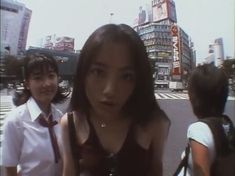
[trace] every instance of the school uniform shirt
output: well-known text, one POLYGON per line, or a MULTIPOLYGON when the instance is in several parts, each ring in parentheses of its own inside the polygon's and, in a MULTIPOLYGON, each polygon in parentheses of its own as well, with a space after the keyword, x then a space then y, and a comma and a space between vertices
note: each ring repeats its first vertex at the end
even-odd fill
MULTIPOLYGON (((209 158, 210 166, 214 160, 215 156, 215 146, 214 142, 213 135, 209 127, 206 123, 202 122, 195 122, 189 126, 187 133, 187 138, 189 139, 187 140, 192 139, 203 145, 208 148, 209 152, 209 158)), ((187 174, 185 175, 189 176, 193 175, 193 166, 191 148, 190 150, 188 162, 187 174)), ((184 170, 183 168, 178 176, 183 176, 184 170)), ((183 151, 182 158, 183 158, 185 154, 183 151)))
MULTIPOLYGON (((39 116, 43 113, 33 98, 31 97, 26 103, 16 108, 9 113, 5 119, 3 130, 2 153, 2 165, 6 167, 16 166, 20 166, 21 170, 22 176, 56 176, 61 175, 62 167, 62 161, 56 164, 55 161, 54 154, 51 142, 48 128, 44 127, 39 124, 39 116)), ((51 112, 54 120, 59 121, 63 114, 51 103, 51 112)), ((57 137, 58 145, 61 146, 61 140, 60 135, 61 131, 59 123, 53 127, 55 133, 57 137)))

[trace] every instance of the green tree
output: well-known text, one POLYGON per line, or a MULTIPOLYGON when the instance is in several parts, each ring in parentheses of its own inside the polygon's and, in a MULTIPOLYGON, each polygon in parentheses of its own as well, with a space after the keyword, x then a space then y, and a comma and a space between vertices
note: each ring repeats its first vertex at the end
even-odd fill
POLYGON ((4 61, 5 59, 5 71, 7 72, 5 72, 7 76, 12 77, 16 77, 14 78, 18 79, 22 78, 22 68, 23 64, 22 59, 17 59, 17 57, 12 55, 7 55, 9 56, 5 56, 4 61))
POLYGON ((223 64, 223 68, 229 78, 231 78, 234 74, 235 76, 235 59, 228 59, 224 61, 223 64))

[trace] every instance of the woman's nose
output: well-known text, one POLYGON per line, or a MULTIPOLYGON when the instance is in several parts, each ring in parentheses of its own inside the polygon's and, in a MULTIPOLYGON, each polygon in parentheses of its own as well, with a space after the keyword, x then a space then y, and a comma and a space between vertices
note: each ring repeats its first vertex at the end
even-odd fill
POLYGON ((103 91, 103 94, 107 96, 114 96, 116 92, 117 88, 117 81, 116 80, 112 78, 113 79, 108 79, 105 83, 103 91))
POLYGON ((45 77, 43 80, 43 84, 44 86, 48 86, 51 85, 51 80, 49 78, 45 77))

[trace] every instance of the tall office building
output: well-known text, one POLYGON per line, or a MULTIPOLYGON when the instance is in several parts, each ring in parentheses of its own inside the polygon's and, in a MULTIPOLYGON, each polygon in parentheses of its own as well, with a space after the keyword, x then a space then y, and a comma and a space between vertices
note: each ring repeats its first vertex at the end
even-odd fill
POLYGON ((222 38, 219 38, 215 39, 214 43, 209 45, 209 56, 205 58, 205 62, 208 63, 214 63, 215 66, 219 67, 223 64, 224 58, 224 53, 223 40, 222 38))
POLYGON ((154 77, 156 86, 160 88, 168 88, 169 81, 181 81, 186 84, 188 75, 195 66, 196 64, 196 54, 191 39, 187 33, 180 27, 176 24, 177 20, 175 5, 173 0, 152 0, 152 21, 147 21, 144 23, 134 27, 134 29, 138 32, 146 47, 147 52, 153 68, 155 71, 154 77))
POLYGON ((32 11, 29 9, 23 4, 16 1, 10 0, 1 0, 0 12, 1 14, 1 54, 7 53, 13 55, 17 55, 25 51, 28 33, 29 25, 31 17, 32 11))
POLYGON ((223 64, 224 58, 224 53, 223 40, 222 38, 219 38, 215 39, 213 46, 215 58, 215 64, 218 68, 219 67, 223 64))

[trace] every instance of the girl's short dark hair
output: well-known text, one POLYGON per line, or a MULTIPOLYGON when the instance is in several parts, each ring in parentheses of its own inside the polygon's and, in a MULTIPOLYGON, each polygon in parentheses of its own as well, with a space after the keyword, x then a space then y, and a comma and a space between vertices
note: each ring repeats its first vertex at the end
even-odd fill
MULTIPOLYGON (((47 70, 52 69, 58 76, 59 74, 59 72, 57 63, 53 56, 49 54, 41 53, 33 53, 35 54, 26 55, 23 59, 22 73, 25 80, 28 80, 30 76, 35 70, 40 70, 42 73, 45 68, 47 70)), ((24 103, 28 100, 31 95, 31 94, 30 90, 26 89, 26 87, 24 87, 23 91, 20 93, 16 93, 14 99, 14 104, 18 106, 24 103)), ((56 94, 52 101, 54 103, 59 103, 65 100, 68 95, 69 94, 64 93, 62 89, 59 86, 56 94)))
POLYGON ((156 101, 154 93, 154 88, 151 68, 144 44, 143 43, 136 31, 129 26, 124 24, 117 25, 113 24, 108 24, 103 26, 102 26, 92 33, 86 42, 81 51, 78 63, 75 77, 74 82, 74 88, 72 94, 70 105, 71 110, 78 110, 85 113, 88 113, 90 106, 85 91, 85 79, 88 71, 93 60, 97 55, 100 51, 103 46, 108 43, 119 43, 126 44, 129 48, 133 61, 137 79, 136 80, 136 86, 132 94, 127 103, 124 107, 124 112, 131 116, 136 118, 134 119, 139 122, 144 122, 148 121, 151 117, 151 113, 155 110, 160 110, 159 106, 156 101))
POLYGON ((188 87, 188 91, 193 110, 195 114, 198 118, 202 118, 212 116, 220 116, 223 114, 228 95, 228 79, 225 73, 222 69, 216 67, 212 64, 205 64, 197 67, 192 73, 190 77, 188 87))

